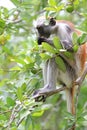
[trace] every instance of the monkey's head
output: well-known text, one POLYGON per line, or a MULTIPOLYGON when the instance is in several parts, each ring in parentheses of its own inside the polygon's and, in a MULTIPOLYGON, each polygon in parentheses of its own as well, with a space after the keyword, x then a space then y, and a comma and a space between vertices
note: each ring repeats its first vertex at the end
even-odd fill
POLYGON ((48 21, 44 18, 41 18, 37 20, 37 26, 36 27, 40 38, 41 37, 49 38, 51 34, 51 30, 50 30, 52 26, 54 26, 56 24, 56 20, 54 18, 50 18, 48 21))

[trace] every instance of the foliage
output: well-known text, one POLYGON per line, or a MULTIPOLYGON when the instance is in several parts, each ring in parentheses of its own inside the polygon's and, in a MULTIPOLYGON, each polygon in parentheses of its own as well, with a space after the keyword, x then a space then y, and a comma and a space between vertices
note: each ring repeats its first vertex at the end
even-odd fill
MULTIPOLYGON (((31 0, 10 0, 16 7, 10 10, 4 7, 0 7, 0 129, 3 130, 31 130, 65 130, 71 127, 72 123, 76 121, 77 125, 76 130, 87 130, 87 90, 86 85, 87 81, 85 80, 82 86, 80 95, 79 96, 79 100, 77 114, 76 118, 71 115, 71 114, 66 112, 66 106, 64 94, 61 93, 57 95, 51 97, 47 99, 46 103, 36 103, 32 97, 32 93, 37 89, 43 86, 43 81, 41 67, 42 69, 42 59, 46 60, 50 58, 58 52, 62 51, 69 58, 71 58, 71 54, 63 51, 58 43, 57 45, 58 40, 55 36, 54 41, 55 48, 50 46, 43 42, 42 48, 38 46, 36 40, 36 30, 34 26, 35 21, 39 16, 44 15, 47 17, 55 17, 58 19, 65 19, 74 22, 78 29, 81 29, 84 33, 79 37, 76 36, 76 34, 73 34, 74 51, 77 51, 79 44, 83 44, 87 39, 87 9, 86 4, 87 6, 87 0, 65 0, 67 1, 61 0, 31 0), (67 124, 68 118, 72 121, 67 124), (42 52, 46 49, 46 53, 42 52)), ((56 61, 63 71, 65 71, 65 67, 63 61, 57 57, 55 57, 56 61), (59 64, 62 63, 62 66, 59 64)))

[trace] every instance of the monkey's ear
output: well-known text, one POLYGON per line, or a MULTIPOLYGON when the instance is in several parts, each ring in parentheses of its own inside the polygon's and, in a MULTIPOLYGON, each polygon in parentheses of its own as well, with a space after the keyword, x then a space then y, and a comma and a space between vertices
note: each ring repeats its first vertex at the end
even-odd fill
POLYGON ((54 26, 56 23, 56 19, 54 18, 50 18, 49 25, 54 26))

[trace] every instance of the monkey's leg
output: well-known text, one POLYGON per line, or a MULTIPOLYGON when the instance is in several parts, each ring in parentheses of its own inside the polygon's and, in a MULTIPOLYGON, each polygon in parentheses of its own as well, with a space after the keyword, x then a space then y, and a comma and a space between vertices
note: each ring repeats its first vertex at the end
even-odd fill
MULTIPOLYGON (((73 115, 77 114, 76 113, 75 100, 74 102, 75 96, 75 86, 72 86, 72 88, 67 88, 66 91, 66 96, 67 104, 67 108, 68 112, 69 112, 73 115)), ((72 126, 70 126, 72 127, 68 129, 70 130, 75 130, 76 125, 75 121, 72 126)))
POLYGON ((68 112, 73 113, 71 114, 75 115, 75 105, 74 101, 75 93, 75 87, 71 87, 73 88, 66 88, 66 96, 67 104, 67 108, 68 112))
POLYGON ((58 73, 58 69, 56 68, 58 68, 55 62, 55 58, 54 60, 53 58, 49 60, 47 65, 45 65, 45 68, 43 70, 43 76, 45 80, 45 86, 42 88, 38 90, 34 93, 34 97, 36 95, 37 98, 36 101, 46 100, 43 98, 47 98, 46 97, 45 93, 49 93, 55 90, 56 89, 56 85, 58 73), (41 99, 39 95, 42 93, 43 93, 42 97, 41 99))
POLYGON ((43 70, 42 68, 43 72, 43 76, 44 82, 44 87, 47 83, 47 77, 48 65, 49 60, 47 61, 43 64, 43 70))
POLYGON ((44 92, 41 92, 36 95, 35 95, 32 97, 36 100, 34 101, 43 101, 44 102, 46 98, 53 95, 58 93, 59 92, 66 90, 66 86, 63 86, 63 87, 56 89, 44 92))

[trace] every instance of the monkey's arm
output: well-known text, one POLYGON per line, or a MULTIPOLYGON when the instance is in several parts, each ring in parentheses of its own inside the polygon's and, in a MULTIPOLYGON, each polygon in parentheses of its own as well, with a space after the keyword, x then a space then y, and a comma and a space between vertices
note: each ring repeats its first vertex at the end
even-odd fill
MULTIPOLYGON (((66 40, 61 40, 60 43, 64 49, 66 49, 68 51, 73 51, 73 49, 71 43, 66 40)), ((42 42, 45 42, 53 46, 54 46, 53 41, 48 39, 49 38, 42 37, 38 37, 37 41, 39 46, 40 44, 41 46, 42 42)), ((58 44, 59 44, 59 43, 58 42, 58 44)))
MULTIPOLYGON (((44 42, 48 43, 48 44, 53 46, 54 47, 53 41, 43 37, 38 37, 37 41, 39 46, 40 44, 41 46, 42 42, 44 42)), ((74 65, 73 61, 69 59, 68 59, 61 51, 59 55, 60 55, 73 69, 74 65)), ((60 42, 63 42, 61 43, 66 45, 63 45, 65 49, 68 51, 71 51, 71 53, 73 49, 66 40, 64 41, 64 40, 60 42)))
POLYGON ((73 52, 73 48, 71 42, 70 42, 66 40, 61 40, 61 43, 64 49, 66 49, 68 51, 73 52))

